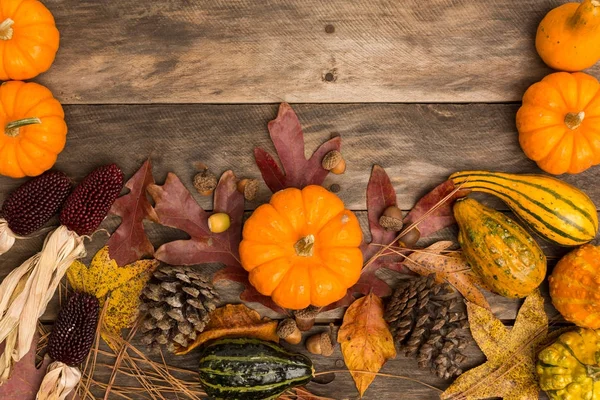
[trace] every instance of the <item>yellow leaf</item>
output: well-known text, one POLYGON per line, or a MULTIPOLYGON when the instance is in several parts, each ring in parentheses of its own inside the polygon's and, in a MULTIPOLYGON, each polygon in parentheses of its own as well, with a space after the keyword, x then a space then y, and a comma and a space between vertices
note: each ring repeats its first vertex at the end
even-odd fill
POLYGON ((227 305, 213 311, 209 322, 206 326, 203 332, 199 334, 194 342, 186 348, 181 349, 175 354, 183 355, 211 340, 223 337, 251 337, 269 341, 278 342, 279 338, 276 332, 278 323, 267 318, 261 319, 260 315, 255 311, 242 304, 237 305, 227 305))
POLYGON ((536 349, 546 338, 548 330, 548 320, 544 310, 544 301, 538 290, 527 297, 517 316, 514 327, 509 329, 489 311, 472 303, 467 304, 470 328, 474 339, 487 358, 487 362, 462 374, 441 396, 442 400, 458 399, 462 400, 481 399, 496 397, 501 397, 506 400, 529 399, 537 399, 540 389, 538 383, 535 369, 536 361, 536 349))
MULTIPOLYGON (((381 299, 374 294, 370 294, 357 300, 349 307, 344 316, 342 325, 338 333, 338 341, 341 345, 344 360, 349 370, 360 371, 378 372, 386 361, 396 357, 396 352, 392 336, 383 317, 383 305, 381 299)), ((356 372, 351 373, 361 397, 374 379, 376 375, 356 372)))
POLYGON ((84 285, 85 279, 87 276, 87 267, 80 261, 76 259, 69 267, 66 274, 67 275, 67 279, 73 290, 80 292, 85 292, 84 285))

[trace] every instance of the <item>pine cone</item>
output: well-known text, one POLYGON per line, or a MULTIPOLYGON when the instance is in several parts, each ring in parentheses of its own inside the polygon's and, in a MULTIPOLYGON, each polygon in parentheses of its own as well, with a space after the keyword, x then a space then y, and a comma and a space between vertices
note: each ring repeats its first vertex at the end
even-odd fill
POLYGON ((172 266, 164 264, 154 272, 152 278, 144 289, 141 296, 142 302, 141 311, 146 313, 142 325, 143 338, 142 342, 149 346, 166 345, 169 352, 174 352, 177 347, 186 347, 196 339, 197 334, 203 331, 210 318, 210 314, 216 307, 218 296, 207 276, 195 271, 194 267, 188 266, 172 266))
POLYGON ((395 342, 398 349, 408 357, 416 357, 420 368, 429 368, 441 378, 448 379, 460 375, 462 371, 460 365, 466 360, 466 356, 462 353, 468 342, 468 322, 465 308, 461 298, 454 293, 449 284, 436 284, 434 275, 405 279, 394 292, 386 308, 385 318, 388 323, 395 342))

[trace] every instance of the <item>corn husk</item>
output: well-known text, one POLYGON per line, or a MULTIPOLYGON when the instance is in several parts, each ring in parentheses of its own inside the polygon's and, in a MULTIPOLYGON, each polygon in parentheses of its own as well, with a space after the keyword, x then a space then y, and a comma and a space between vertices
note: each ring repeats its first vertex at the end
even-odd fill
POLYGON ((12 248, 13 245, 18 236, 12 232, 8 225, 8 222, 4 219, 0 217, 0 255, 5 253, 12 248))
POLYGON ((82 375, 79 369, 75 367, 71 367, 59 361, 55 361, 48 366, 47 372, 37 393, 36 400, 63 400, 72 392, 79 383, 82 375))
POLYGON ((0 342, 7 339, 7 345, 0 357, 0 385, 6 382, 11 373, 13 364, 18 361, 29 352, 37 326, 37 321, 45 311, 47 306, 66 271, 73 261, 86 255, 82 237, 69 230, 64 226, 60 226, 47 237, 41 252, 33 256, 9 274, 0 285, 0 342))

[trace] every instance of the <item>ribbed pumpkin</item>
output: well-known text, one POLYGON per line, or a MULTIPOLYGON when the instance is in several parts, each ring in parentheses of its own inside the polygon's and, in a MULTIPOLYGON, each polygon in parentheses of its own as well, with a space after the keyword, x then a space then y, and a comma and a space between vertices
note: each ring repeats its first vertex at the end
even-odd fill
POLYGON ((1 84, 0 89, 0 126, 5 127, 0 137, 0 174, 16 178, 27 176, 36 176, 51 168, 55 163, 58 155, 64 148, 66 141, 67 128, 64 118, 64 112, 61 105, 47 88, 39 84, 12 81, 1 84))
POLYGON ((533 238, 521 227, 503 214, 480 203, 473 199, 467 198, 455 202, 454 215, 460 228, 458 239, 464 255, 473 270, 492 291, 503 296, 513 298, 521 298, 525 297, 535 290, 545 278, 546 270, 546 259, 542 251, 533 238))
POLYGON ((559 6, 550 11, 541 22, 538 28, 536 38, 536 48, 540 56, 547 65, 557 70, 572 71, 579 71, 593 66, 600 58, 600 17, 600 0, 585 0, 580 3, 570 2, 559 6))
POLYGON ((319 306, 326 306, 342 298, 350 287, 358 281, 363 261, 362 254, 359 248, 362 241, 362 232, 356 216, 350 211, 345 209, 343 203, 338 197, 321 186, 311 185, 301 190, 294 188, 285 189, 274 194, 269 203, 258 207, 244 225, 240 253, 242 265, 248 271, 251 284, 262 294, 269 296, 281 307, 292 309, 302 309, 310 305, 319 306))
POLYGON ((511 209, 517 215, 542 237, 561 246, 577 246, 588 242, 594 239, 598 230, 598 218, 595 205, 587 195, 580 190, 562 181, 552 177, 539 175, 522 175, 483 171, 462 171, 451 175, 450 179, 457 185, 464 189, 492 194, 505 202, 511 209))
POLYGON ((550 294, 554 306, 566 320, 582 327, 596 329, 600 329, 600 248, 592 245, 585 245, 569 253, 560 260, 549 277, 550 289, 550 294))
POLYGON ((541 389, 545 391, 552 400, 597 400, 600 395, 600 335, 597 331, 590 329, 579 329, 564 333, 553 343, 539 353, 536 368, 541 389))
POLYGON ((535 161, 542 170, 555 175, 566 173, 576 174, 600 163, 600 84, 596 78, 584 73, 573 73, 560 72, 551 74, 528 88, 524 95, 522 107, 518 110, 516 121, 521 148, 529 158, 535 161))
POLYGON ((54 61, 59 45, 59 34, 53 17, 49 10, 38 0, 0 0, 0 80, 25 80, 30 79, 48 70, 54 61))

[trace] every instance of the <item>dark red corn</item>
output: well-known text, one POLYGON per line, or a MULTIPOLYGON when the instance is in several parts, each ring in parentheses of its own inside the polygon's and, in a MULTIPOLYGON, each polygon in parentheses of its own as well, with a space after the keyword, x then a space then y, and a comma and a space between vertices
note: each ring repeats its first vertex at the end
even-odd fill
POLYGON ((72 189, 72 185, 70 180, 64 173, 56 171, 49 171, 26 182, 9 195, 2 205, 0 214, 7 222, 9 227, 13 233, 22 236, 28 235, 36 231, 46 224, 59 211, 72 189))
POLYGON ((96 297, 89 294, 76 292, 69 298, 67 302, 60 311, 57 319, 49 336, 48 343, 48 354, 52 359, 73 367, 81 364, 86 358, 93 344, 99 317, 99 303, 96 297))
POLYGON ((63 207, 60 217, 61 224, 80 235, 89 235, 95 231, 107 215, 112 205, 122 189, 124 177, 120 168, 114 164, 104 166, 100 167, 91 172, 75 189, 72 194, 68 197, 63 207))

